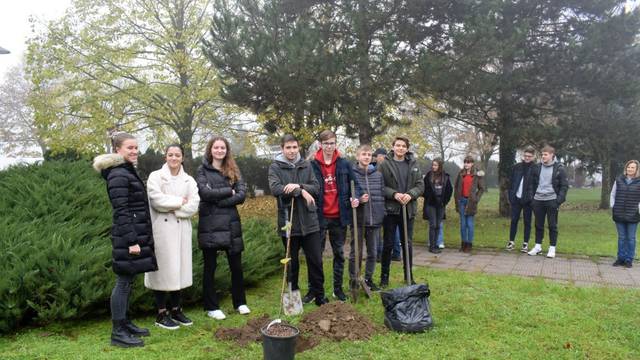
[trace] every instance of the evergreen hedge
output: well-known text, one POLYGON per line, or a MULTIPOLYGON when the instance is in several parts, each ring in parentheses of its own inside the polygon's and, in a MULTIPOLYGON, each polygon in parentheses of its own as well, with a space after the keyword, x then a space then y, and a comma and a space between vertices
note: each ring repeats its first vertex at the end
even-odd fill
MULTIPOLYGON (((80 318, 88 314, 107 314, 109 298, 115 277, 110 267, 111 257, 110 233, 111 221, 111 209, 106 192, 105 181, 93 170, 88 162, 45 161, 42 165, 19 166, 0 172, 0 252, 3 256, 0 267, 0 334, 30 323, 42 324, 61 319, 80 318)), ((249 286, 277 270, 283 246, 272 224, 266 220, 243 219, 245 246, 243 257, 245 281, 249 286)), ((203 258, 197 245, 194 225, 193 261, 194 285, 183 291, 185 302, 195 302, 201 299, 203 258)), ((138 276, 131 300, 131 310, 148 310, 153 307, 152 294, 143 287, 142 276, 138 276)), ((220 261, 216 278, 219 290, 230 287, 230 277, 226 261, 220 261)))

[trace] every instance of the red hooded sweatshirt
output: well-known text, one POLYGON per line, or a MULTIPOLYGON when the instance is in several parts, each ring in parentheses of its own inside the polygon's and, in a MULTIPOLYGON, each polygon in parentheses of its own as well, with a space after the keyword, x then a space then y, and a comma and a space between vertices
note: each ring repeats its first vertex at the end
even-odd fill
POLYGON ((336 150, 329 166, 325 163, 322 149, 319 149, 314 157, 319 163, 324 182, 323 186, 324 190, 323 207, 323 214, 325 218, 334 219, 339 217, 339 203, 336 174, 336 161, 339 156, 339 152, 336 150))

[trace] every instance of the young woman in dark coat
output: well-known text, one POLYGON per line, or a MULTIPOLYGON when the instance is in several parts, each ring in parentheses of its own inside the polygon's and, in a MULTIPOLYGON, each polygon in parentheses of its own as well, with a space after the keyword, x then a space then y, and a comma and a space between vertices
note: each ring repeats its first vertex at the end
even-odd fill
POLYGON ((232 299, 234 308, 242 315, 249 314, 251 310, 247 307, 244 287, 241 254, 244 248, 243 243, 240 216, 235 206, 244 203, 246 192, 246 186, 241 176, 240 171, 233 158, 228 141, 222 137, 214 137, 208 142, 205 152, 203 163, 198 169, 196 179, 200 196, 198 236, 199 245, 203 252, 204 260, 203 286, 204 298, 204 307, 208 316, 218 320, 226 319, 226 315, 221 311, 216 294, 214 281, 217 264, 217 252, 222 250, 226 253, 232 278, 232 299))
POLYGON ((429 251, 433 253, 441 253, 441 249, 437 245, 437 240, 442 222, 444 218, 446 206, 452 197, 453 192, 453 188, 451 183, 449 174, 444 171, 444 161, 438 157, 432 161, 431 170, 424 176, 424 195, 423 218, 429 220, 429 236, 428 240, 429 246, 429 251))
POLYGON ((111 232, 112 242, 112 268, 116 275, 116 283, 111 295, 110 303, 113 325, 111 337, 111 345, 126 347, 143 346, 144 342, 138 336, 149 336, 149 331, 133 324, 127 315, 129 299, 133 282, 136 274, 157 270, 147 194, 144 184, 138 175, 134 166, 137 160, 138 152, 138 144, 134 137, 126 133, 118 133, 112 137, 113 148, 115 153, 102 155, 95 158, 93 166, 107 182, 108 195, 112 205, 113 213, 113 224, 111 232))

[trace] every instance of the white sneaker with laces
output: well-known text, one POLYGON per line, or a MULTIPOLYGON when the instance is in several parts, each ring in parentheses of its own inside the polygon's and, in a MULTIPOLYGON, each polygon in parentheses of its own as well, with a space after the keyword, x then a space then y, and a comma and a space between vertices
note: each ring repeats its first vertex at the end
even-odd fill
POLYGON ((522 245, 521 252, 526 253, 529 251, 528 248, 528 243, 523 243, 522 245))
POLYGON ((550 246, 547 253, 546 257, 549 258, 555 258, 556 249, 555 246, 550 246))
POLYGON ((209 311, 207 312, 207 316, 213 318, 217 320, 222 320, 226 318, 225 314, 220 310, 219 309, 217 310, 209 311))
POLYGON ((438 248, 443 249, 445 248, 445 245, 444 244, 440 244, 439 246, 438 244, 438 248))
POLYGON ((506 250, 510 251, 514 249, 514 245, 515 245, 513 241, 509 241, 506 247, 506 250))
POLYGON ((238 313, 242 315, 245 315, 250 313, 250 309, 245 305, 240 305, 237 309, 238 313))
POLYGON ((536 244, 532 250, 528 252, 528 255, 533 256, 534 256, 542 252, 542 249, 540 244, 536 244))

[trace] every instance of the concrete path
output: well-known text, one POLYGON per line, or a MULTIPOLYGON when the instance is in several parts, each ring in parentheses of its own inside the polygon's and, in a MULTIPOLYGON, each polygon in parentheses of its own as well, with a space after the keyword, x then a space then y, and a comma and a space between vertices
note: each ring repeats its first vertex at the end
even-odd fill
POLYGON ((632 288, 640 288, 640 262, 635 263, 633 268, 613 267, 614 258, 603 257, 595 261, 585 256, 575 256, 567 257, 559 254, 553 260, 542 256, 530 256, 517 250, 509 252, 498 250, 473 250, 472 254, 467 254, 460 252, 456 249, 443 249, 442 254, 433 254, 427 251, 425 246, 414 246, 414 266, 420 266, 495 274, 513 275, 527 277, 538 277, 560 282, 574 284, 578 286, 606 286, 632 288))

